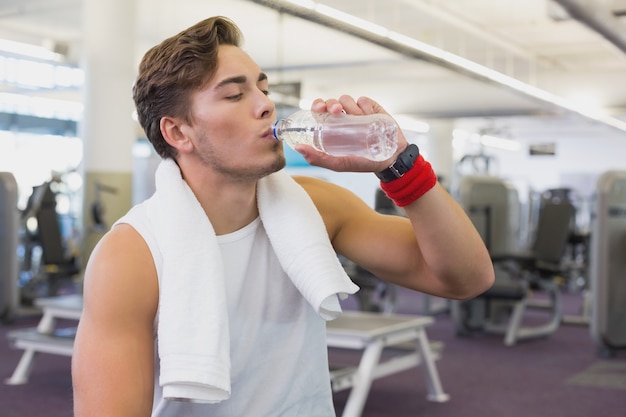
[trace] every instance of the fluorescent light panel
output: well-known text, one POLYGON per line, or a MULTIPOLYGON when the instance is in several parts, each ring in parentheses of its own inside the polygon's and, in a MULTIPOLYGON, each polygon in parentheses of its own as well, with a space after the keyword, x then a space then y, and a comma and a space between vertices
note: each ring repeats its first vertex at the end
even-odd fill
POLYGON ((50 61, 54 61, 58 62, 62 60, 62 55, 54 52, 44 47, 35 45, 18 42, 4 39, 0 39, 0 52, 3 52, 26 57, 50 61))
MULTIPOLYGON (((626 132, 626 122, 602 113, 583 107, 556 95, 492 69, 449 52, 373 23, 314 1, 302 0, 285 0, 282 2, 308 9, 310 13, 316 13, 338 21, 342 24, 367 33, 371 37, 372 35, 397 44, 413 50, 421 55, 427 55, 455 67, 484 79, 507 87, 533 98, 578 114, 587 118, 626 132)), ((277 1, 272 1, 267 5, 276 7, 277 1)))

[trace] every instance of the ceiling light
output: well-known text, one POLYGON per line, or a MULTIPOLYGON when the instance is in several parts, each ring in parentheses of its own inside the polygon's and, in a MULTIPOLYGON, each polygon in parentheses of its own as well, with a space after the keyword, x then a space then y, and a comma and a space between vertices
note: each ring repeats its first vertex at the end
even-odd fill
POLYGON ((0 39, 0 53, 6 53, 25 57, 58 62, 62 61, 63 56, 44 47, 35 45, 18 42, 4 39, 0 39))
POLYGON ((484 133, 471 133, 463 129, 457 129, 459 128, 453 130, 453 146, 457 148, 464 148, 464 144, 467 142, 472 142, 481 146, 486 146, 503 150, 512 151, 519 151, 522 147, 521 143, 515 140, 511 139, 484 133))
POLYGON ((514 140, 502 138, 490 135, 480 135, 480 143, 485 146, 488 146, 504 150, 513 151, 519 151, 521 148, 521 144, 514 140))
POLYGON ((381 26, 368 21, 338 10, 318 3, 314 8, 315 11, 331 18, 339 20, 345 23, 358 28, 377 35, 380 36, 385 36, 388 34, 389 30, 381 26))
POLYGON ((589 110, 561 97, 482 65, 405 35, 395 32, 383 27, 313 1, 299 0, 251 0, 256 3, 309 20, 360 38, 411 57, 425 60, 435 64, 478 79, 500 85, 537 100, 566 110, 626 132, 626 122, 594 110, 589 110))

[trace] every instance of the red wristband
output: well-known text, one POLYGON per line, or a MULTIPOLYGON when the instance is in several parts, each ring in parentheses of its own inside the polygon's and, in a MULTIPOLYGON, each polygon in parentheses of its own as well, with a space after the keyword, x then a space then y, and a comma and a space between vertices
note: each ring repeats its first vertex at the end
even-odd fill
POLYGON ((400 178, 389 182, 380 182, 381 188, 392 201, 399 207, 405 207, 418 199, 428 191, 435 186, 437 182, 437 178, 430 163, 424 159, 422 155, 419 155, 415 162, 413 167, 400 178))

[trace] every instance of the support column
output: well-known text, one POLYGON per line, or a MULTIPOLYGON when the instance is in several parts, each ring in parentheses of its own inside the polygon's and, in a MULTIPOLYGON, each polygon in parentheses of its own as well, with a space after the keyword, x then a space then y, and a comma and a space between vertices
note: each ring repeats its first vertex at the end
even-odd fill
POLYGON ((453 160, 453 149, 452 145, 454 125, 454 120, 438 119, 436 120, 427 120, 430 127, 428 135, 428 158, 432 165, 438 177, 442 178, 442 185, 449 190, 452 182, 454 173, 453 160))
POLYGON ((9 320, 16 312, 19 306, 19 297, 18 280, 19 274, 17 250, 19 239, 18 186, 14 175, 8 172, 0 172, 0 321, 9 320))
POLYGON ((133 118, 132 86, 135 76, 136 0, 83 0, 83 25, 84 40, 82 62, 85 75, 84 92, 84 114, 81 131, 84 147, 83 174, 84 182, 83 207, 83 227, 82 262, 84 266, 93 248, 109 227, 130 208, 132 199, 132 147, 136 137, 137 126, 133 118), (102 208, 102 224, 98 224, 93 213, 94 203, 102 208))

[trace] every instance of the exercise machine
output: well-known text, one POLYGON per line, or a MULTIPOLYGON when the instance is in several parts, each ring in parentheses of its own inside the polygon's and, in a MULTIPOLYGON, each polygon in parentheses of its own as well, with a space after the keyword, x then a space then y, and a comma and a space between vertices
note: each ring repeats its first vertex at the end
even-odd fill
POLYGON ((626 348, 626 284, 626 171, 608 171, 601 175, 597 182, 596 200, 592 216, 590 269, 590 283, 592 298, 590 330, 593 339, 597 346, 597 353, 604 357, 612 356, 616 350, 626 348))
POLYGON ((17 310, 19 302, 19 292, 17 284, 18 270, 18 261, 17 250, 18 246, 19 214, 17 205, 18 199, 18 190, 17 183, 13 175, 7 172, 0 172, 0 320, 5 321, 10 320, 17 310))
POLYGON ((546 336, 556 331, 562 319, 560 289, 556 280, 563 272, 563 256, 567 246, 571 223, 574 213, 574 206, 565 202, 551 202, 543 205, 539 212, 538 221, 529 246, 519 249, 515 247, 518 241, 519 207, 516 195, 503 179, 492 177, 474 177, 466 177, 460 185, 460 202, 483 238, 492 258, 496 276, 494 285, 478 297, 467 301, 455 301, 452 305, 452 317, 459 335, 466 336, 478 331, 504 334, 504 344, 511 347, 521 340, 546 336), (531 309, 549 313, 541 324, 523 325, 524 314, 531 309), (543 296, 535 297, 539 293, 543 296))

